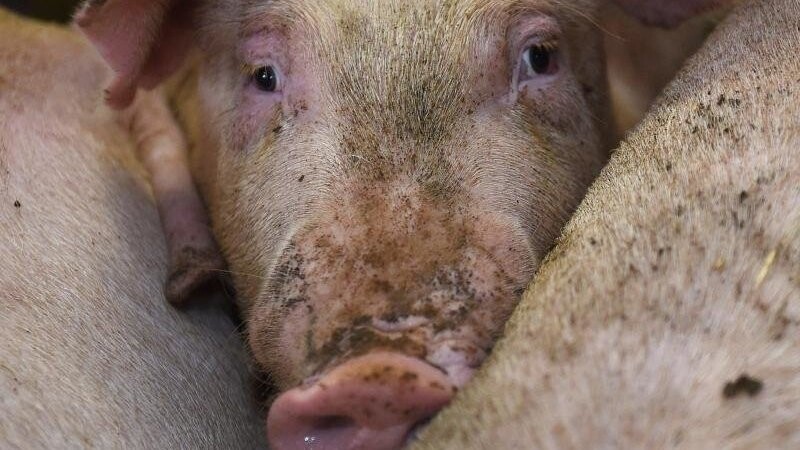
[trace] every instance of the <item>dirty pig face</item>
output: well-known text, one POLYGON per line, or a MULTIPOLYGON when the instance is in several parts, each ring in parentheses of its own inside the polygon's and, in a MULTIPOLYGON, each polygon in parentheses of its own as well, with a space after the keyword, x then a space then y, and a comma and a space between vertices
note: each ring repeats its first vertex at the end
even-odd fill
POLYGON ((200 182, 208 201, 217 235, 228 259, 247 324, 247 337, 256 361, 284 391, 270 414, 272 442, 287 442, 320 427, 349 443, 401 442, 411 425, 444 405, 484 359, 541 259, 603 162, 604 82, 597 33, 587 17, 588 6, 571 1, 569 9, 557 2, 482 0, 456 1, 278 1, 221 1, 206 11, 204 51, 200 89, 208 146, 213 149, 216 171, 200 182), (347 403, 330 392, 331 385, 365 405, 358 418, 340 410, 347 403), (415 403, 400 395, 410 384, 419 395, 415 403), (314 411, 326 410, 325 417, 299 420, 314 411), (374 438, 373 430, 393 430, 374 438))

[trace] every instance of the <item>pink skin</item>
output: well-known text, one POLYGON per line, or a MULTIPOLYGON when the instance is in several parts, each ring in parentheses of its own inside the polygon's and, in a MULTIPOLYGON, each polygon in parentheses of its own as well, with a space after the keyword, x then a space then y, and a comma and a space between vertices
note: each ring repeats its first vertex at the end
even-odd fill
POLYGON ((267 425, 271 446, 276 450, 310 448, 321 450, 353 449, 374 450, 388 450, 398 448, 402 445, 411 429, 419 422, 430 417, 450 401, 455 390, 445 374, 417 359, 398 354, 377 352, 352 359, 332 370, 310 386, 298 387, 283 394, 274 402, 270 410, 267 425))
POLYGON ((133 105, 121 113, 121 119, 130 131, 136 143, 138 157, 148 172, 159 212, 168 247, 170 267, 165 292, 168 301, 176 305, 184 304, 193 292, 219 277, 225 265, 211 232, 205 208, 196 190, 189 171, 184 137, 160 93, 141 92, 133 105))
MULTIPOLYGON (((240 182, 214 194, 243 201, 250 207, 220 212, 223 221, 241 214, 249 224, 292 224, 292 228, 263 232, 252 227, 227 232, 240 240, 222 244, 241 253, 230 261, 235 272, 248 273, 269 253, 279 260, 254 269, 265 276, 257 281, 272 283, 270 267, 284 262, 284 273, 300 272, 266 286, 240 280, 239 293, 255 306, 247 310, 249 342, 260 366, 269 368, 283 392, 271 407, 267 427, 272 444, 277 450, 303 448, 398 449, 414 425, 436 413, 469 378, 488 350, 533 270, 524 261, 536 261, 559 231, 548 218, 565 214, 552 186, 578 197, 589 180, 559 179, 560 162, 572 168, 598 163, 579 152, 563 152, 556 158, 532 157, 533 149, 550 139, 565 141, 594 132, 576 113, 588 107, 568 60, 556 60, 542 72, 525 66, 520 57, 531 44, 545 45, 561 34, 557 21, 545 15, 522 16, 507 36, 492 35, 469 56, 494 70, 470 72, 469 113, 454 119, 475 129, 466 140, 456 135, 448 148, 460 150, 457 155, 438 149, 454 173, 465 178, 452 198, 443 199, 423 190, 409 174, 392 173, 389 181, 353 178, 333 181, 323 179, 340 169, 329 167, 332 159, 342 162, 343 144, 331 139, 336 127, 359 123, 345 135, 369 139, 372 123, 361 123, 353 105, 332 114, 330 89, 316 77, 319 66, 300 30, 275 25, 274 17, 254 17, 250 27, 245 26, 234 57, 213 61, 246 65, 249 70, 268 65, 277 67, 281 84, 273 93, 260 90, 243 73, 226 85, 235 92, 206 92, 204 100, 233 113, 227 144, 218 154, 224 161, 219 178, 240 182), (522 107, 547 120, 530 124, 539 134, 513 127, 506 114, 510 105, 522 107), (507 181, 548 179, 536 197, 524 191, 512 203, 496 193, 522 188, 507 181), (366 349, 340 348, 354 330, 371 332, 366 349), (462 316, 448 316, 451 305, 465 305, 462 316), (247 255, 247 243, 258 242, 258 256, 247 255), (273 148, 294 137, 293 148, 273 148), (281 134, 280 123, 290 123, 290 132, 281 134), (494 159, 502 163, 496 167, 479 162, 494 159), (270 162, 260 167, 253 154, 270 162), (284 297, 269 298, 275 291, 284 297)), ((109 0, 88 6, 77 20, 117 74, 107 100, 119 108, 132 102, 137 86, 152 87, 181 63, 188 44, 186 10, 192 2, 176 0, 109 0)), ((171 249, 184 238, 188 245, 211 248, 203 210, 189 174, 183 142, 170 123, 165 129, 134 112, 132 128, 141 139, 142 158, 151 174, 171 249)), ((718 2, 706 1, 618 0, 621 5, 645 20, 672 24, 718 2)), ((391 124, 383 142, 390 148, 389 171, 404 168, 407 142, 393 138, 391 124)), ((162 102, 147 106, 161 117, 168 112, 162 102)), ((350 155, 360 157, 362 142, 353 142, 350 155)))

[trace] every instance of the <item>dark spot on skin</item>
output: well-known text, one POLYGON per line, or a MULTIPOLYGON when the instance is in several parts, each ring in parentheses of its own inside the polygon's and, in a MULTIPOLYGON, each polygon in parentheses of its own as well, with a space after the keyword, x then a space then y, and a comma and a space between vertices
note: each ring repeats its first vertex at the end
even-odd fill
POLYGON ((728 105, 732 107, 736 107, 740 106, 741 102, 741 100, 735 98, 731 98, 729 99, 724 96, 726 95, 720 95, 718 98, 717 102, 717 106, 722 106, 722 105, 727 103, 728 105))
POLYGON ((411 372, 406 371, 408 372, 404 372, 400 377, 400 380, 404 382, 411 382, 417 379, 418 377, 419 376, 415 373, 411 372))
POLYGON ((672 163, 668 162, 667 164, 666 162, 665 170, 668 172, 672 170, 672 163))
POLYGON ((762 390, 764 385, 762 381, 751 377, 745 373, 741 375, 734 381, 727 382, 723 389, 723 397, 727 399, 733 398, 741 394, 745 394, 751 397, 758 395, 762 390))
POLYGON ((739 218, 737 211, 731 211, 734 225, 741 229, 745 228, 745 220, 739 218))
POLYGON ((747 199, 749 195, 748 192, 743 190, 739 195, 739 199, 740 203, 743 203, 747 199))
POLYGON ((438 382, 437 381, 433 381, 428 385, 432 388, 443 390, 444 390, 444 386, 438 382))
POLYGON ((21 206, 21 204, 19 200, 15 200, 13 204, 15 208, 20 208, 21 206))
POLYGON ((597 242, 595 238, 590 238, 589 241, 589 243, 593 246, 597 245, 597 242))
POLYGON ((298 182, 303 182, 305 178, 305 175, 301 175, 298 179, 298 182))
POLYGON ((282 130, 282 126, 277 126, 271 131, 275 134, 279 134, 282 130))

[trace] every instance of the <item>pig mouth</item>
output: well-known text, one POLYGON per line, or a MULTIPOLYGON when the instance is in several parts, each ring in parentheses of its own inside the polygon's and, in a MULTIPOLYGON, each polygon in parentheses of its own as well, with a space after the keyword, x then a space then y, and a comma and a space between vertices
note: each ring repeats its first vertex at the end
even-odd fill
POLYGON ((423 360, 398 353, 378 351, 348 360, 310 383, 283 393, 273 403, 267 418, 267 432, 271 448, 278 450, 312 449, 319 450, 396 450, 411 442, 439 410, 448 404, 458 389, 445 372, 423 360))

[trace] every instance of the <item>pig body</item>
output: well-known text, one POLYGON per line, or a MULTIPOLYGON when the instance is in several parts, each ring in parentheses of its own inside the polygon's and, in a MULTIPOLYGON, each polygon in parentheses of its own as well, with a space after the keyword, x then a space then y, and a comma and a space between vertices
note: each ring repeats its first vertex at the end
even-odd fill
POLYGON ((132 141, 109 108, 103 105, 101 89, 109 73, 88 43, 75 31, 28 22, 0 10, 0 250, 0 424, 0 447, 10 449, 81 448, 250 448, 264 447, 263 419, 253 396, 245 352, 230 320, 213 307, 199 307, 184 314, 173 310, 164 301, 163 274, 166 270, 166 250, 157 215, 142 168, 136 162, 132 141))
POLYGON ((736 8, 663 95, 661 102, 612 157, 540 270, 484 370, 467 390, 422 434, 418 449, 497 448, 686 448, 797 448, 800 444, 800 169, 800 65, 796 56, 800 48, 800 8, 795 0, 768 0, 743 4, 736 8))

